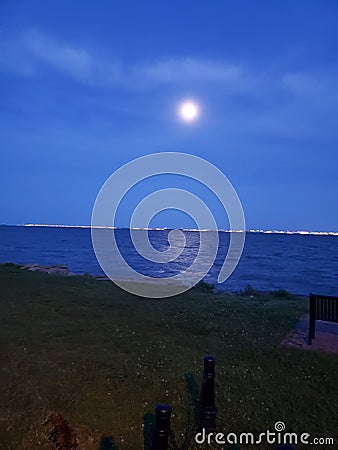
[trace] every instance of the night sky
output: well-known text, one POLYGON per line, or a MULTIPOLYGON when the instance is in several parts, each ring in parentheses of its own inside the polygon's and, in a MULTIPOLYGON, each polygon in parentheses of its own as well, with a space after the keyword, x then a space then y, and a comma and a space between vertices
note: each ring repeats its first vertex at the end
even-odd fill
MULTIPOLYGON (((224 172, 238 193, 245 213, 247 228, 290 230, 337 231, 338 153, 338 1, 112 1, 90 2, 1 0, 0 5, 0 87, 1 203, 0 224, 38 223, 88 225, 96 196, 103 183, 119 167, 137 157, 156 152, 185 152, 205 158, 224 172), (199 105, 200 115, 193 123, 185 123, 177 114, 178 105, 185 99, 192 99, 199 105)), ((187 216, 172 210, 157 217, 151 225, 179 227, 193 226, 187 216)), ((219 228, 227 227, 214 199, 210 198, 219 228)), ((119 215, 119 226, 129 226, 128 210, 124 208, 119 215)), ((153 179, 153 189, 166 184, 153 179)), ((190 186, 190 181, 180 180, 180 187, 190 186)), ((168 182, 175 183, 174 176, 168 182)))

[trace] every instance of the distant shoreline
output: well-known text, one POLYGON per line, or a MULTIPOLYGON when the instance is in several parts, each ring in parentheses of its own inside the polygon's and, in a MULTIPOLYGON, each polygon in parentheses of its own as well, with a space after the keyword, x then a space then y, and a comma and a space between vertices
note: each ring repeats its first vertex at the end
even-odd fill
MULTIPOLYGON (((216 230, 208 229, 197 229, 179 228, 179 230, 189 232, 214 232, 235 233, 239 233, 268 234, 304 235, 327 236, 338 236, 338 231, 316 231, 298 230, 294 231, 288 230, 265 230, 261 229, 253 230, 255 229, 243 230, 230 230, 220 229, 216 230)), ((156 231, 163 231, 167 230, 170 231, 175 228, 166 228, 168 227, 160 228, 156 227, 142 228, 115 227, 103 226, 79 225, 50 224, 17 224, 11 225, 5 224, 1 224, 0 227, 27 227, 36 228, 34 227, 43 228, 63 228, 96 229, 127 230, 131 229, 133 230, 156 231)))

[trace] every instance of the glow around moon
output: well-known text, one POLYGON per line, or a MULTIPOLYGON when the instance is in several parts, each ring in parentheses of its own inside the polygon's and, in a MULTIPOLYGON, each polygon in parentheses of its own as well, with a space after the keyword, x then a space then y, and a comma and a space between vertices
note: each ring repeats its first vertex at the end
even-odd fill
POLYGON ((182 103, 181 104, 179 108, 179 114, 180 118, 186 122, 191 122, 195 121, 198 117, 200 112, 199 107, 195 102, 191 101, 186 101, 182 103))

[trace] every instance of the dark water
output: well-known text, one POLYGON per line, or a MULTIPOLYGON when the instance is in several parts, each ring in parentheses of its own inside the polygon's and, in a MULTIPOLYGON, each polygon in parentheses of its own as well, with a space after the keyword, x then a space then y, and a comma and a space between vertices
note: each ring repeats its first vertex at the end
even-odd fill
MULTIPOLYGON (((295 293, 307 294, 313 292, 331 295, 338 295, 338 236, 293 235, 279 234, 247 233, 245 245, 241 260, 231 277, 218 287, 223 290, 240 290, 250 283, 256 290, 269 290, 283 288, 295 293)), ((66 264, 74 273, 89 273, 95 275, 104 275, 97 261, 92 247, 90 229, 72 228, 24 227, 0 226, 0 262, 51 264, 66 264)), ((115 230, 116 238, 122 253, 130 265, 144 274, 156 277, 171 276, 186 269, 186 265, 192 262, 198 252, 199 232, 185 232, 186 240, 186 247, 183 253, 175 262, 164 265, 148 262, 134 251, 128 229, 115 230)), ((215 283, 228 248, 229 240, 229 233, 219 232, 220 243, 217 257, 205 280, 215 283)), ((151 230, 148 237, 156 249, 163 250, 168 247, 168 230, 151 230)))

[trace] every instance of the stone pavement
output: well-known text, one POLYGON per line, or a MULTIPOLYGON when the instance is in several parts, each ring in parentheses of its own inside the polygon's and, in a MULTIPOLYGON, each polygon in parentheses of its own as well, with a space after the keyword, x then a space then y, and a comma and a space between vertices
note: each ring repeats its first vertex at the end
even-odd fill
POLYGON ((306 350, 320 351, 338 354, 338 323, 334 323, 316 320, 316 328, 315 339, 312 340, 312 345, 308 345, 309 315, 307 314, 302 316, 292 331, 289 332, 281 344, 282 346, 291 347, 295 347, 306 350))

